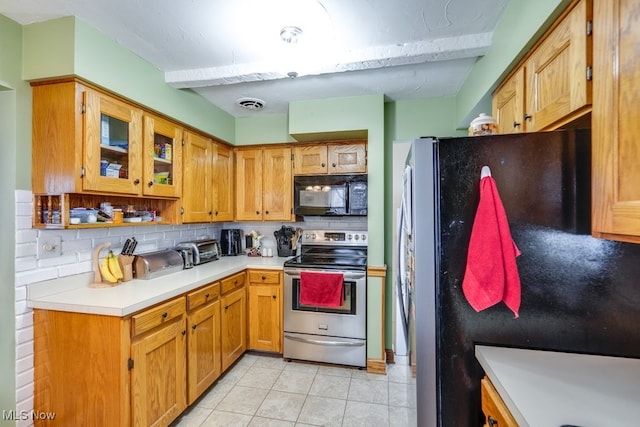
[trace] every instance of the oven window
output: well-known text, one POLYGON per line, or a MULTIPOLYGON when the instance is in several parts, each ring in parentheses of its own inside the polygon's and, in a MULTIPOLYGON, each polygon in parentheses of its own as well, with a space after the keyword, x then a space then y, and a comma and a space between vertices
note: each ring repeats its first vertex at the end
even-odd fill
POLYGON ((346 314, 356 315, 356 282, 344 280, 344 304, 340 307, 329 307, 306 305, 300 303, 300 279, 295 277, 292 281, 292 310, 329 313, 346 314))

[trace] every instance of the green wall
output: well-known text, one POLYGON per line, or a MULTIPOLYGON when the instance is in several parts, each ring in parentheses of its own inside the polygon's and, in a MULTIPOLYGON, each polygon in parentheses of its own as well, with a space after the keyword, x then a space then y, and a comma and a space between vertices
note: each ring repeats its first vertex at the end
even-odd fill
MULTIPOLYGON (((0 240, 0 339, 3 343, 0 347, 0 410, 15 410, 16 369, 15 364, 15 269, 14 265, 15 255, 15 188, 25 188, 26 178, 21 168, 23 164, 30 164, 31 116, 31 88, 21 80, 22 44, 22 27, 0 14, 0 144, 2 155, 0 159, 0 181, 2 185, 2 202, 0 206, 0 223, 6 233, 6 237, 0 240)), ((0 424, 7 425, 14 423, 0 419, 0 424)))
POLYGON ((288 133, 288 114, 279 114, 263 115, 259 113, 253 117, 236 118, 236 136, 235 145, 241 145, 262 144, 283 143, 296 141, 288 133))
POLYGON ((528 49, 570 2, 572 0, 510 0, 493 33, 491 48, 488 53, 477 61, 468 77, 465 81, 456 97, 456 121, 457 127, 466 127, 469 122, 481 112, 488 112, 484 106, 490 103, 490 96, 501 80, 524 55, 528 49))
POLYGON ((207 101, 195 92, 187 89, 176 89, 169 86, 164 82, 164 73, 139 57, 78 19, 73 17, 65 17, 41 23, 24 26, 25 55, 23 75, 25 80, 45 79, 62 76, 75 75, 115 92, 120 95, 220 139, 231 143, 235 143, 235 118, 207 101))

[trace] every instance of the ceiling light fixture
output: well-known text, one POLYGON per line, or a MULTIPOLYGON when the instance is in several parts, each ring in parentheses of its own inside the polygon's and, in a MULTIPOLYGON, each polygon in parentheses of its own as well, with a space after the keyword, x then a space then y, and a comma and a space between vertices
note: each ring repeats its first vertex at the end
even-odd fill
POLYGON ((280 31, 280 36, 283 41, 288 44, 292 44, 297 43, 302 33, 302 29, 296 26, 284 26, 280 31))

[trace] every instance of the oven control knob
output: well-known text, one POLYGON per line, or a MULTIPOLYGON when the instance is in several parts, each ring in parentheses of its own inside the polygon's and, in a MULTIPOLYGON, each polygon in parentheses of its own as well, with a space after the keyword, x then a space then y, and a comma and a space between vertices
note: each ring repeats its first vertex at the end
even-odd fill
POLYGON ((353 236, 350 234, 347 235, 347 240, 352 240, 353 236))
POLYGON ((360 236, 356 234, 354 237, 356 241, 359 240, 360 236))
POLYGON ((367 238, 366 234, 363 234, 361 237, 361 238, 364 242, 367 238))

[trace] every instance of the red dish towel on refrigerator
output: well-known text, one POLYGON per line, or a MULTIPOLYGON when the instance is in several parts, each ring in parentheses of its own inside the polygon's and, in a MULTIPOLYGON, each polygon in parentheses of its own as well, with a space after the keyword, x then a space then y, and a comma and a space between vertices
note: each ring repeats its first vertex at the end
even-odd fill
POLYGON ((331 307, 339 307, 343 305, 344 299, 343 284, 344 286, 343 274, 339 273, 330 273, 308 272, 302 271, 300 279, 300 303, 304 305, 331 307))
POLYGON ((471 234, 468 251, 467 264, 462 286, 465 297, 471 306, 477 311, 481 311, 502 301, 511 309, 517 319, 520 305, 521 295, 520 280, 515 258, 521 254, 511 236, 505 211, 496 187, 495 180, 490 176, 484 176, 480 182, 480 199, 471 234))

